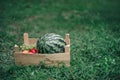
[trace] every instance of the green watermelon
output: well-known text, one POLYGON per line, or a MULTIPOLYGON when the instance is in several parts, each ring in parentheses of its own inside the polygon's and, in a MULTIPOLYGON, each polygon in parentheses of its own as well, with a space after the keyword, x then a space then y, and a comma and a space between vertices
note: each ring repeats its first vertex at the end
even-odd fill
POLYGON ((64 48, 66 44, 65 40, 62 38, 63 37, 59 35, 54 33, 48 33, 44 35, 38 39, 37 44, 38 53, 60 53, 64 52, 64 48))

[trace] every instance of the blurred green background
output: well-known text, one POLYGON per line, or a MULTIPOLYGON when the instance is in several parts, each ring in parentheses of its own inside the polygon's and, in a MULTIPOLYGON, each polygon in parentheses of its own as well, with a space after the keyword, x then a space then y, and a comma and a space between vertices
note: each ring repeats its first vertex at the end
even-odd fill
POLYGON ((0 0, 0 80, 119 80, 120 78, 120 4, 119 6, 120 2, 119 0, 18 0, 20 1, 14 0, 0 0), (30 37, 39 37, 43 34, 53 32, 51 33, 56 33, 65 37, 65 34, 68 33, 70 34, 71 42, 71 66, 68 68, 64 66, 60 67, 61 68, 53 67, 48 67, 43 64, 44 65, 34 66, 17 66, 14 64, 13 49, 14 44, 21 45, 23 42, 23 33, 25 32, 29 33, 30 37))

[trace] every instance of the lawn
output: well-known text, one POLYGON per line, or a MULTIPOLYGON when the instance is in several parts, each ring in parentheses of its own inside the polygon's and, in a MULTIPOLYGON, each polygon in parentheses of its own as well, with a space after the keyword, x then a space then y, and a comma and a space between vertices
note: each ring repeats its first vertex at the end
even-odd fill
POLYGON ((20 1, 14 0, 1 0, 0 3, 0 80, 119 80, 120 78, 120 9, 119 0, 18 0, 20 1), (65 34, 68 33, 70 34, 71 42, 71 66, 69 67, 61 66, 63 67, 48 67, 43 64, 41 64, 38 66, 17 66, 14 64, 13 49, 14 44, 21 45, 23 42, 23 33, 26 32, 30 34, 30 37, 38 37, 43 34, 48 33, 56 33, 65 37, 65 34))

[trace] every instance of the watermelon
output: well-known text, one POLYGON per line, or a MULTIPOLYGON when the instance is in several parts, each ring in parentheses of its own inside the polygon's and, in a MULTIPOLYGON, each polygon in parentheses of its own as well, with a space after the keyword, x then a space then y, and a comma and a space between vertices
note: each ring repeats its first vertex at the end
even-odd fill
POLYGON ((37 44, 38 53, 60 53, 64 52, 64 48, 66 44, 65 40, 62 38, 63 37, 59 35, 54 33, 48 33, 44 35, 38 39, 37 44))

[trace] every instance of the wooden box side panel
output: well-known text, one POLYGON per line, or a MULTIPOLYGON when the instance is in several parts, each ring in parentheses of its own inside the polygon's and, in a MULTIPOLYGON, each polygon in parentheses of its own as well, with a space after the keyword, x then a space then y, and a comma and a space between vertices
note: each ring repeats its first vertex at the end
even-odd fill
POLYGON ((29 41, 29 45, 34 44, 36 44, 38 39, 39 38, 30 38, 28 39, 29 41))
POLYGON ((14 56, 15 56, 15 64, 20 65, 37 65, 41 62, 43 62, 47 65, 51 66, 55 65, 56 67, 59 63, 63 63, 67 66, 70 66, 70 54, 61 53, 57 54, 58 53, 54 54, 33 54, 35 55, 31 54, 25 54, 17 52, 16 52, 14 56))

